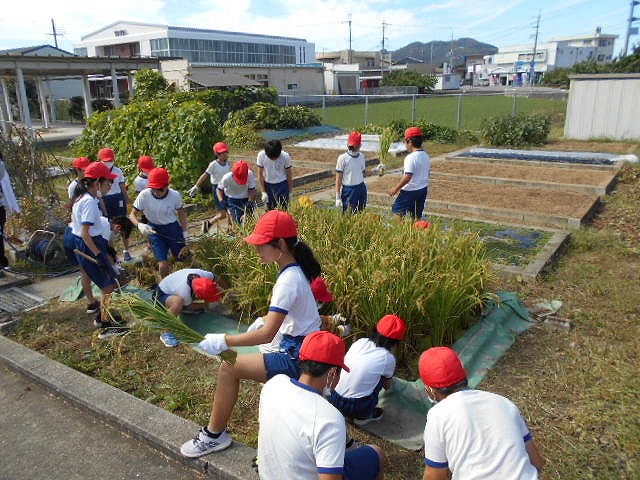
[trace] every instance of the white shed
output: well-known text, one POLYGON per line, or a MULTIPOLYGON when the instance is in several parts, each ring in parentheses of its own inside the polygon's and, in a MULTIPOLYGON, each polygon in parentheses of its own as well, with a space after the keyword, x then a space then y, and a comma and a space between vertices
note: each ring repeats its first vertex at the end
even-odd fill
POLYGON ((628 74, 583 74, 570 76, 570 88, 564 130, 565 137, 575 139, 608 138, 618 140, 640 140, 640 73, 628 74))

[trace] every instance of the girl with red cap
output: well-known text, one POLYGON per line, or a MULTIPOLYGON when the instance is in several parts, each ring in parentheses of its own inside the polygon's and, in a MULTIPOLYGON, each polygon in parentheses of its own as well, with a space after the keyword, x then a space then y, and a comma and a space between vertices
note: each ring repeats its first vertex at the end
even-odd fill
POLYGON ((208 231, 210 222, 216 222, 228 217, 226 202, 218 197, 217 190, 218 185, 225 174, 231 171, 231 167, 228 161, 229 153, 229 149, 226 143, 222 142, 218 142, 214 144, 213 149, 216 159, 209 163, 205 171, 201 175, 193 186, 187 192, 190 197, 194 197, 197 191, 208 176, 211 184, 212 192, 215 205, 218 212, 211 220, 206 220, 203 224, 203 234, 208 231))
POLYGON ((218 373, 217 384, 209 423, 191 440, 182 444, 181 453, 188 457, 196 457, 227 448, 232 442, 231 436, 227 433, 226 428, 237 398, 241 379, 250 379, 263 382, 278 374, 285 374, 294 379, 299 378, 298 358, 300 347, 306 335, 319 330, 321 322, 309 282, 320 275, 321 269, 310 248, 298 239, 298 230, 294 219, 289 213, 272 209, 259 219, 252 234, 243 240, 256 246, 258 254, 264 263, 276 263, 280 271, 273 287, 268 312, 264 317, 264 327, 235 335, 207 334, 199 346, 208 353, 216 355, 232 346, 254 346, 269 343, 280 337, 276 352, 240 355, 233 366, 222 361, 218 373))
POLYGON ((362 140, 360 132, 354 131, 348 136, 347 145, 347 151, 338 157, 336 167, 336 208, 342 208, 344 214, 349 209, 351 213, 355 213, 363 211, 367 203, 367 189, 364 180, 366 164, 364 155, 360 150, 362 140))
POLYGON ((159 263, 159 270, 161 277, 167 276, 169 272, 168 254, 170 250, 175 258, 179 259, 181 250, 186 246, 185 237, 187 230, 187 221, 182 198, 179 192, 169 187, 170 177, 166 169, 162 168, 155 168, 149 172, 148 188, 139 193, 134 203, 129 218, 142 234, 148 236, 155 257, 159 263), (143 213, 149 222, 143 224, 138 218, 138 213, 143 213))
POLYGON ((133 183, 136 194, 138 194, 147 187, 148 183, 148 176, 149 172, 155 168, 154 160, 151 156, 145 155, 141 155, 138 160, 138 164, 139 172, 135 179, 133 183))
POLYGON ((225 174, 217 185, 216 193, 220 202, 225 202, 231 219, 235 223, 240 224, 247 213, 251 217, 253 213, 257 185, 256 178, 246 161, 241 160, 234 164, 231 171, 225 174))
MULTIPOLYGON (((115 156, 114 151, 110 148, 101 148, 98 153, 98 159, 106 166, 112 174, 116 175, 115 179, 107 193, 101 196, 105 215, 110 221, 114 218, 127 215, 128 195, 126 185, 126 180, 121 169, 114 165, 115 156)), ((123 254, 125 261, 132 260, 128 249, 129 243, 128 238, 122 237, 124 247, 123 254)))
POLYGON ((98 337, 103 338, 116 334, 126 333, 127 329, 123 327, 116 327, 107 320, 107 309, 108 297, 115 288, 117 275, 108 256, 108 241, 101 235, 103 228, 102 215, 99 209, 97 198, 99 190, 107 191, 116 177, 102 162, 92 162, 85 168, 83 177, 78 184, 75 195, 72 201, 72 218, 71 227, 76 253, 76 260, 91 280, 102 290, 102 302, 94 323, 98 327, 103 329, 98 337))
POLYGON ((381 419, 383 412, 382 408, 376 407, 379 394, 382 388, 387 389, 391 388, 392 378, 395 371, 396 361, 391 349, 404 338, 407 328, 405 322, 399 317, 395 315, 385 315, 380 319, 368 338, 362 338, 353 343, 346 354, 345 360, 351 367, 351 372, 341 372, 339 382, 331 392, 329 400, 345 417, 353 418, 355 424, 362 425, 381 419))

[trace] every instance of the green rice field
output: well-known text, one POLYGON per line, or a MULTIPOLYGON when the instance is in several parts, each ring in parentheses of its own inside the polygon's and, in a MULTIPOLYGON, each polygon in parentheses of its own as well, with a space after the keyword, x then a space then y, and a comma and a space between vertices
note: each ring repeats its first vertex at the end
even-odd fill
MULTIPOLYGON (((566 100, 518 97, 499 95, 452 95, 450 96, 431 96, 416 99, 415 112, 415 119, 423 118, 430 122, 455 128, 474 130, 479 130, 483 119, 512 112, 557 114, 566 111, 566 100), (458 107, 460 103, 460 112, 458 121, 458 107)), ((411 99, 374 102, 370 99, 367 107, 363 99, 361 104, 330 106, 328 97, 324 115, 322 107, 314 109, 323 119, 323 124, 336 126, 346 129, 353 129, 366 124, 384 125, 393 120, 404 119, 413 120, 413 103, 411 99)))

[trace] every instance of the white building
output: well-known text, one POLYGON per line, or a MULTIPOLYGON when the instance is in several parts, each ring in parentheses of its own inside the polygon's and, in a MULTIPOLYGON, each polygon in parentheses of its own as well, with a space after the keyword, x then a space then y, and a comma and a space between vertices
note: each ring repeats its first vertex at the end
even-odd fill
POLYGON ((87 56, 146 57, 171 57, 188 59, 193 65, 234 64, 250 64, 283 65, 305 64, 315 62, 315 45, 303 39, 286 37, 181 27, 133 22, 118 21, 82 37, 74 47, 76 55, 87 56))
MULTIPOLYGON (((567 68, 584 61, 591 60, 599 64, 610 62, 613 58, 614 44, 617 35, 602 34, 599 26, 592 35, 551 39, 550 41, 538 44, 535 51, 534 69, 535 73, 534 83, 538 82, 545 73, 560 68, 567 68)), ((485 56, 481 74, 481 78, 488 79, 491 85, 520 85, 529 82, 529 76, 534 52, 533 45, 519 46, 502 48, 495 54, 485 56)))

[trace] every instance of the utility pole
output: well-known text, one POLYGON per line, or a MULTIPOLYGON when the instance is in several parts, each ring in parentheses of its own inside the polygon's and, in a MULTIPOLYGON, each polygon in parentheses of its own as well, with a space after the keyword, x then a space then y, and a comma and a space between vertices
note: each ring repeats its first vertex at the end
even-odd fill
POLYGON ((623 55, 628 55, 628 49, 629 39, 632 34, 638 34, 638 28, 632 26, 634 21, 640 20, 640 17, 634 17, 634 7, 640 4, 640 1, 636 0, 631 0, 630 5, 630 12, 628 20, 628 25, 626 34, 624 47, 623 52, 622 50, 623 55))
POLYGON ((52 31, 54 33, 50 34, 48 34, 54 37, 54 43, 56 48, 58 48, 58 42, 57 37, 60 36, 60 37, 64 35, 63 34, 56 31, 55 23, 53 18, 51 19, 52 31))
POLYGON ((380 59, 381 83, 384 75, 384 57, 386 52, 385 47, 385 27, 391 25, 388 23, 386 23, 383 19, 382 24, 382 35, 381 52, 380 59))
POLYGON ((533 86, 535 82, 535 60, 537 52, 537 45, 539 32, 540 20, 540 14, 539 12, 535 28, 534 43, 533 53, 530 64, 530 85, 533 86))
POLYGON ((340 23, 348 23, 349 31, 349 40, 348 59, 348 63, 351 64, 352 62, 352 15, 350 12, 348 15, 348 20, 340 23))

